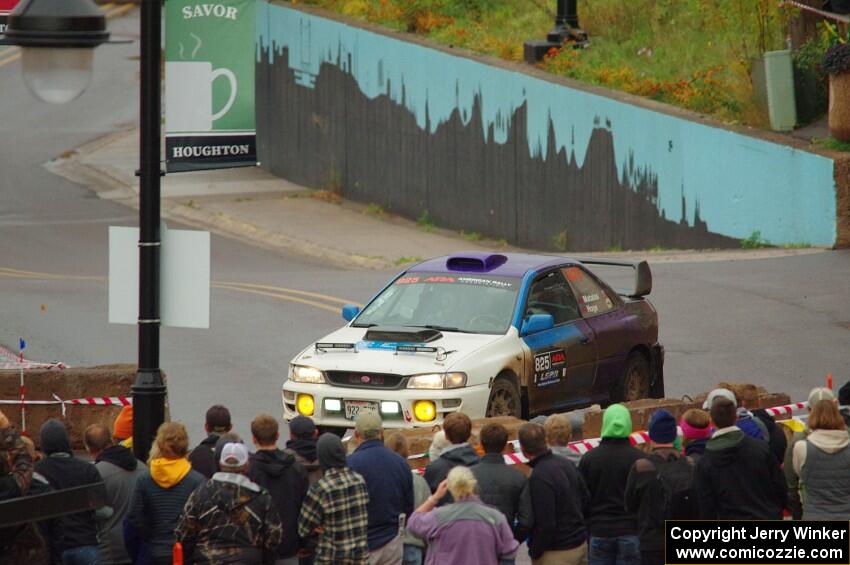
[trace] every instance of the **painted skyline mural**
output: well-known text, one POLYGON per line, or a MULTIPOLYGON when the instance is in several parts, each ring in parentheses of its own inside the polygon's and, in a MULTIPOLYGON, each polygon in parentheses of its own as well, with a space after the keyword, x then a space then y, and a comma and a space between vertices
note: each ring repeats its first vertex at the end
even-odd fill
POLYGON ((565 231, 572 249, 600 249, 607 245, 726 247, 758 230, 771 242, 832 245, 835 235, 833 161, 824 157, 690 121, 396 39, 278 5, 258 5, 258 134, 262 161, 275 173, 309 185, 337 174, 348 197, 388 204, 393 210, 413 216, 427 209, 441 225, 471 228, 457 208, 476 203, 479 230, 492 235, 507 234, 520 243, 542 243, 565 231), (538 206, 541 227, 525 225, 535 221, 532 207, 538 206), (481 214, 481 204, 490 201, 493 205, 481 214), (605 234, 599 237, 584 233, 593 229, 605 234))

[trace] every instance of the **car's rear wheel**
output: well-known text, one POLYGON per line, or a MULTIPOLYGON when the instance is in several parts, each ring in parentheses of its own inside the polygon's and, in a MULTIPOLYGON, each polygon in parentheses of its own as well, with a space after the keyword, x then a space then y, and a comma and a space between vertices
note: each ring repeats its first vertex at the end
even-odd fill
POLYGON ((633 351, 627 359, 622 379, 612 399, 615 402, 621 402, 630 401, 648 398, 650 394, 651 382, 651 371, 650 364, 646 356, 641 351, 633 351))
POLYGON ((522 411, 521 397, 517 386, 511 379, 504 377, 498 377, 492 386, 486 412, 486 417, 512 416, 520 419, 522 411))

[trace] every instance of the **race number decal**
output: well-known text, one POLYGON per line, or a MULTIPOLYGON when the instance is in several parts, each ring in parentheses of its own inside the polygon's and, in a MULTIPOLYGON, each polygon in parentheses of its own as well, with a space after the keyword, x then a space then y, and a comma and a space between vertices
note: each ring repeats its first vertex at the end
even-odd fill
POLYGON ((560 382, 566 375, 566 356, 564 350, 555 350, 535 355, 534 360, 534 384, 539 387, 546 387, 560 382))

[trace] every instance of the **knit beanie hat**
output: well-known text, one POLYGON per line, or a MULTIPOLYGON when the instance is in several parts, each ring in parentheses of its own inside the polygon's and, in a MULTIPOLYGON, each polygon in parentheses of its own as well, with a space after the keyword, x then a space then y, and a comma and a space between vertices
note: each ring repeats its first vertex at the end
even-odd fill
POLYGON ((811 390, 808 397, 809 408, 811 409, 818 402, 824 400, 834 400, 835 396, 832 390, 828 388, 824 387, 816 387, 811 390))
POLYGON ((612 404, 604 411, 601 438, 628 438, 632 431, 632 423, 631 416, 627 408, 621 404, 612 404))
POLYGON ((337 435, 330 433, 325 433, 320 436, 317 442, 317 449, 318 459, 321 467, 325 469, 342 468, 346 467, 346 453, 341 441, 337 435))
POLYGON ((650 439, 655 443, 664 444, 672 443, 678 435, 677 424, 674 416, 669 412, 662 409, 654 412, 651 418, 648 431, 650 439))
POLYGON ((40 443, 41 449, 46 455, 50 455, 54 453, 71 453, 70 443, 67 431, 64 424, 60 421, 56 419, 50 419, 45 421, 40 430, 40 443))
POLYGON ((118 416, 114 422, 112 435, 116 438, 123 440, 133 436, 133 405, 125 405, 122 409, 118 416))

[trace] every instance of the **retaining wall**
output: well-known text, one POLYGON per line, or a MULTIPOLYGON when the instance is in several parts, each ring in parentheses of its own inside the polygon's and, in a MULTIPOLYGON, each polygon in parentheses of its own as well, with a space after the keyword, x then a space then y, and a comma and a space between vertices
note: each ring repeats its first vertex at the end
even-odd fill
POLYGON ((728 128, 667 106, 549 76, 535 69, 425 43, 417 38, 346 21, 330 14, 273 3, 260 3, 257 12, 257 126, 259 159, 265 168, 296 183, 335 190, 356 201, 379 203, 393 212, 417 219, 426 211, 435 224, 505 239, 520 245, 562 250, 603 250, 613 246, 689 248, 735 247, 756 231, 773 244, 835 245, 837 237, 836 174, 833 158, 774 141, 780 137, 728 128))

